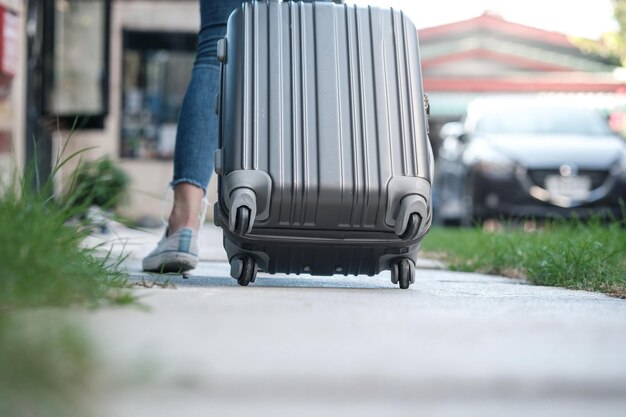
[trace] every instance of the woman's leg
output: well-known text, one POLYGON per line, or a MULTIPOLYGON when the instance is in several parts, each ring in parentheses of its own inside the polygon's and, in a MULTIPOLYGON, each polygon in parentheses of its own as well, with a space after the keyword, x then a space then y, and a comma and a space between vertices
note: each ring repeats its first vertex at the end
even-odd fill
POLYGON ((216 55, 217 40, 225 35, 227 19, 230 13, 240 4, 240 0, 200 0, 201 28, 199 33, 197 54, 190 82, 184 97, 179 118, 174 160, 174 177, 171 184, 174 188, 174 205, 169 218, 167 234, 150 254, 143 259, 143 270, 154 272, 179 272, 194 269, 198 262, 198 249, 197 232, 201 225, 203 199, 213 168, 213 157, 217 142, 218 122, 214 109, 215 98, 219 87, 219 66, 216 55))
POLYGON ((197 230, 200 226, 202 202, 213 168, 213 157, 217 142, 218 120, 214 110, 215 97, 219 88, 219 63, 216 56, 217 41, 225 35, 227 19, 231 12, 241 4, 241 0, 200 0, 201 27, 199 34, 197 54, 189 85, 182 103, 178 126, 174 160, 174 177, 172 183, 174 190, 174 204, 169 220, 169 233, 175 233, 179 228, 188 227, 197 230))

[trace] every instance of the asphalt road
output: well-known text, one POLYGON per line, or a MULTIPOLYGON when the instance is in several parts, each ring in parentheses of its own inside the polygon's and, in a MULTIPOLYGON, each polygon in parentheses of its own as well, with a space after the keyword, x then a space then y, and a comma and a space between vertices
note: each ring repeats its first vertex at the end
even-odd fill
POLYGON ((103 416, 127 417, 218 416, 530 416, 626 416, 626 302, 598 294, 527 285, 512 279, 425 269, 418 270, 416 283, 407 291, 391 285, 388 273, 375 277, 294 277, 259 275, 255 284, 243 288, 228 276, 228 264, 217 261, 204 261, 193 277, 167 276, 146 276, 138 272, 138 256, 127 265, 135 281, 153 288, 136 287, 144 308, 98 309, 83 319, 100 346, 102 361, 106 365, 105 386, 97 406, 103 416))

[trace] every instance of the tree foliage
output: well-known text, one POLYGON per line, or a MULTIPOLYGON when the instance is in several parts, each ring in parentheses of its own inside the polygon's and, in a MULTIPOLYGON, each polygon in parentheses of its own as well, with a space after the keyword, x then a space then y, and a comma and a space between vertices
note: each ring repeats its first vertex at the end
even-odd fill
POLYGON ((613 5, 613 14, 615 19, 618 24, 618 31, 610 32, 605 32, 600 39, 594 40, 582 38, 574 38, 573 42, 585 53, 598 55, 610 64, 626 67, 626 0, 611 0, 613 5))

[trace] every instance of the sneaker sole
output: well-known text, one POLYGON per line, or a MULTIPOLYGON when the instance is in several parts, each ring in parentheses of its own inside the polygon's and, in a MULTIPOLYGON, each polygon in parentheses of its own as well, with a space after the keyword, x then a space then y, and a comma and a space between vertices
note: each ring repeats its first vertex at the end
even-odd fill
POLYGON ((143 269, 145 272, 168 273, 179 273, 188 271, 193 269, 197 266, 198 260, 197 256, 183 253, 164 253, 144 260, 143 265, 143 269))

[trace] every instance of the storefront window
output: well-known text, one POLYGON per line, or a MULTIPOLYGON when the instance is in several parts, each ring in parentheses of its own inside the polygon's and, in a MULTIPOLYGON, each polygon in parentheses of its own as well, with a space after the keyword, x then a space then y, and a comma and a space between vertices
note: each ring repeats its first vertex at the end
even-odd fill
POLYGON ((124 72, 122 115, 122 156, 129 158, 154 159, 167 159, 173 156, 177 123, 180 107, 191 73, 195 52, 196 34, 178 33, 152 33, 133 31, 124 31, 124 72))
POLYGON ((108 23, 109 0, 56 0, 52 2, 54 10, 50 10, 53 21, 49 22, 53 36, 50 47, 51 58, 50 71, 47 78, 49 82, 46 103, 47 114, 72 118, 77 116, 94 117, 102 117, 107 111, 106 83, 107 65, 108 23))

